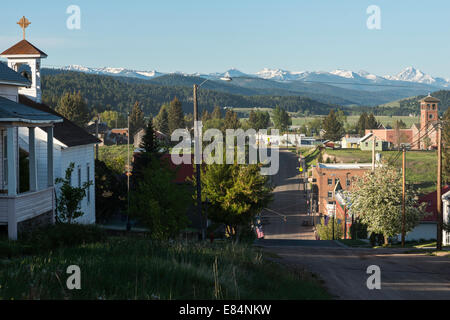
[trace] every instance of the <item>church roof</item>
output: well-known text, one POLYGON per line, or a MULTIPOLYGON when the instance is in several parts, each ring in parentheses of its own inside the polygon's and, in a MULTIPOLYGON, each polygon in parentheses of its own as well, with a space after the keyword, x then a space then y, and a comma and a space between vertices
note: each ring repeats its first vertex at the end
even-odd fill
POLYGON ((56 115, 21 104, 0 96, 0 122, 14 122, 37 123, 55 123, 60 122, 63 120, 56 115))
POLYGON ((30 86, 31 82, 27 79, 12 69, 8 67, 5 63, 1 62, 0 63, 0 84, 4 84, 20 86, 30 86))
POLYGON ((434 97, 433 97, 429 94, 428 96, 421 100, 420 101, 420 102, 424 102, 439 103, 440 101, 440 100, 434 97))
POLYGON ((47 54, 42 51, 36 47, 26 40, 23 40, 6 50, 0 54, 2 56, 26 55, 38 55, 42 57, 47 57, 47 54))
POLYGON ((83 129, 61 115, 46 105, 41 103, 38 103, 22 95, 19 95, 19 99, 20 103, 24 104, 33 108, 39 110, 55 115, 63 119, 63 121, 54 125, 54 138, 55 138, 64 144, 69 147, 92 144, 96 144, 101 142, 101 141, 83 129))

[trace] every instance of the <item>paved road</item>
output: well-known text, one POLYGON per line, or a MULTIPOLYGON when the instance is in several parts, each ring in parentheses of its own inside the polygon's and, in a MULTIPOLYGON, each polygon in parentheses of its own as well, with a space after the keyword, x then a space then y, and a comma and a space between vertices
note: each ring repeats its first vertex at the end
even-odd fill
POLYGON ((328 291, 337 299, 355 299, 374 300, 383 299, 388 300, 399 299, 403 300, 430 299, 437 300, 450 299, 450 258, 431 256, 424 254, 407 254, 397 253, 393 250, 385 249, 361 249, 329 248, 321 246, 302 246, 292 247, 284 246, 270 247, 264 249, 274 252, 282 259, 282 263, 293 265, 301 269, 307 270, 319 275, 328 291), (380 267, 381 273, 381 290, 369 290, 366 283, 369 276, 366 272, 369 265, 376 265, 380 267))
POLYGON ((311 218, 305 215, 305 203, 304 192, 297 174, 298 161, 294 153, 280 150, 280 173, 272 179, 277 186, 274 192, 274 201, 268 210, 263 212, 265 239, 257 241, 256 245, 261 246, 280 257, 282 263, 293 265, 301 269, 305 269, 319 275, 330 293, 338 299, 450 299, 450 258, 430 256, 423 254, 405 254, 393 249, 358 249, 346 248, 333 241, 315 241, 312 227, 302 227, 302 221, 311 218), (378 265, 381 270, 381 290, 368 290, 366 283, 369 276, 366 272, 369 265, 378 265))
POLYGON ((295 239, 314 240, 315 238, 312 226, 302 226, 303 220, 311 221, 311 217, 306 215, 306 197, 303 188, 303 179, 301 179, 296 168, 299 166, 298 158, 295 154, 286 150, 280 150, 280 167, 278 175, 274 176, 272 181, 276 187, 274 191, 274 200, 267 210, 262 213, 265 237, 265 239, 295 239))

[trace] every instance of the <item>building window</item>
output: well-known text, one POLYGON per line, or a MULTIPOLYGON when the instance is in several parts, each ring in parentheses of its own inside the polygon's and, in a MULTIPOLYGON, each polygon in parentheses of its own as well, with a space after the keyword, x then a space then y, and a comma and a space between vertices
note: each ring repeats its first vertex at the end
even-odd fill
POLYGON ((78 187, 81 188, 81 166, 78 166, 78 187))
POLYGON ((347 179, 346 183, 347 187, 351 186, 351 180, 349 179, 347 179))
POLYGON ((436 109, 436 105, 434 103, 432 106, 432 110, 435 110, 436 109))
POLYGON ((3 172, 2 173, 3 177, 2 182, 2 189, 5 189, 8 183, 8 175, 7 168, 8 164, 7 155, 7 139, 6 132, 4 131, 1 132, 3 144, 2 153, 3 172))
MULTIPOLYGON (((89 184, 90 180, 90 165, 88 162, 87 167, 87 172, 86 170, 87 176, 87 181, 89 184)), ((87 190, 87 200, 89 204, 90 202, 90 197, 91 199, 90 190, 91 190, 90 185, 87 190)))
POLYGON ((368 147, 368 142, 365 142, 365 146, 368 147))
POLYGON ((334 192, 330 191, 328 193, 328 198, 333 198, 333 193, 334 192))
POLYGON ((431 119, 433 119, 433 114, 430 114, 429 117, 431 119))
POLYGON ((331 186, 333 185, 333 181, 332 183, 333 180, 329 178, 328 181, 328 185, 331 186))

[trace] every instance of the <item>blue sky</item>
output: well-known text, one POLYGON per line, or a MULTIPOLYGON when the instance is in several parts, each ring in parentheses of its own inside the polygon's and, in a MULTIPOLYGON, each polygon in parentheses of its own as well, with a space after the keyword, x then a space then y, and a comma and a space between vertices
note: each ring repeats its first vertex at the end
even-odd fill
POLYGON ((255 73, 265 67, 286 69, 291 71, 314 70, 330 71, 339 68, 357 71, 363 69, 380 75, 393 74, 408 66, 413 66, 434 76, 450 78, 450 18, 450 0, 394 0, 294 0, 267 1, 263 0, 229 0, 225 1, 205 0, 124 1, 82 0, 60 0, 48 1, 22 0, 2 2, 0 14, 0 49, 5 49, 21 39, 21 30, 16 23, 24 14, 32 23, 27 32, 27 39, 50 55, 43 64, 57 66, 75 64, 96 67, 110 66, 146 70, 197 72, 209 72, 222 71, 234 67, 249 73, 255 73), (73 3, 81 8, 81 30, 70 30, 66 28, 66 8, 73 3), (381 10, 381 30, 369 30, 366 26, 367 15, 366 10, 369 5, 378 5, 381 10))

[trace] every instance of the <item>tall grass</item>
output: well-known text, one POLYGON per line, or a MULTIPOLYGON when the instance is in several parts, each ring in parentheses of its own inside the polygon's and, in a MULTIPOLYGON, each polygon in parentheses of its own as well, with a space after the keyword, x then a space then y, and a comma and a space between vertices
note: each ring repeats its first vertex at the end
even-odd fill
POLYGON ((5 299, 321 299, 329 297, 316 281, 309 278, 305 280, 304 274, 292 272, 277 264, 265 260, 261 251, 250 246, 227 243, 208 244, 175 242, 171 243, 152 242, 146 239, 130 238, 115 238, 103 243, 87 244, 71 248, 60 248, 50 253, 9 260, 0 260, 0 298, 5 299), (68 276, 65 271, 69 265, 78 265, 81 270, 81 290, 67 290, 66 283, 68 276))

